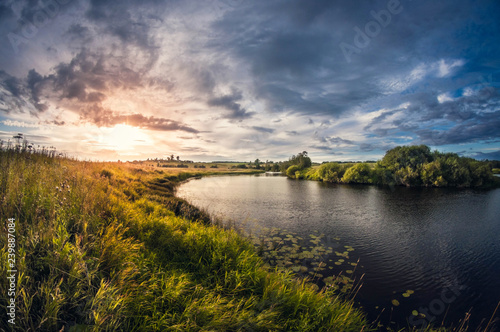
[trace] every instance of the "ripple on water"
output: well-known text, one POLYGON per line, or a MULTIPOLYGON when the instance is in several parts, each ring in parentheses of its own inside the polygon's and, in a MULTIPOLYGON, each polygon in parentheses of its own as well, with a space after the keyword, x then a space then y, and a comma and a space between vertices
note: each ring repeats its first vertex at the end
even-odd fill
MULTIPOLYGON (((427 307, 445 291, 451 287, 460 288, 459 295, 450 305, 446 322, 457 322, 473 306, 471 328, 482 318, 490 317, 494 308, 500 299, 500 217, 500 190, 484 191, 419 188, 381 188, 370 186, 353 186, 331 185, 309 181, 293 181, 280 177, 232 176, 207 178, 183 184, 178 191, 178 195, 213 213, 218 212, 243 227, 267 226, 279 228, 306 238, 311 234, 320 233, 324 234, 321 244, 337 249, 348 244, 355 250, 349 253, 350 261, 360 260, 352 277, 358 277, 364 273, 363 285, 358 295, 359 300, 371 318, 375 319, 383 307, 390 313, 391 301, 395 299, 401 304, 392 311, 391 319, 406 327, 408 317, 415 308, 427 307), (409 289, 415 293, 407 297, 402 296, 409 289), (247 220, 259 220, 251 224, 247 220)), ((348 261, 335 265, 339 258, 333 253, 328 258, 325 275, 339 269, 348 270, 348 261)), ((436 318, 441 320, 444 314, 436 318)))

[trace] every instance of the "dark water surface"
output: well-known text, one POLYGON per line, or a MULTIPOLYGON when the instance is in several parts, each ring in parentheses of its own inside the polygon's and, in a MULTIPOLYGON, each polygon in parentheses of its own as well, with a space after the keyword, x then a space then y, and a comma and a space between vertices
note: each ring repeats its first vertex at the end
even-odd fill
POLYGON ((244 227, 257 224, 269 227, 275 227, 306 236, 320 232, 326 240, 340 237, 341 245, 349 245, 355 249, 351 254, 361 262, 355 272, 357 276, 364 274, 363 284, 356 299, 373 321, 381 314, 381 320, 386 326, 393 320, 399 327, 422 326, 432 320, 439 326, 444 319, 445 325, 457 325, 467 312, 471 312, 470 327, 477 327, 483 319, 489 320, 500 299, 500 190, 459 190, 453 189, 356 186, 328 184, 318 182, 291 180, 283 177, 260 175, 223 176, 207 177, 185 183, 177 190, 177 196, 184 198, 193 204, 244 227), (413 309, 425 314, 425 318, 412 316, 413 309), (408 297, 401 296, 408 289, 415 293, 408 297), (391 300, 397 300, 401 305, 393 306, 391 300))

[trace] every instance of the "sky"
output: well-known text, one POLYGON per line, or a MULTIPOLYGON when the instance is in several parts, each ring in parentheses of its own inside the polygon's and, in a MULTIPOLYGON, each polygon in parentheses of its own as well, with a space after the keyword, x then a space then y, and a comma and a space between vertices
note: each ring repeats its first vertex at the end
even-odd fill
POLYGON ((323 0, 308 1, 288 0, 122 0, 0 0, 0 137, 6 145, 19 132, 36 146, 54 146, 60 152, 86 160, 139 160, 177 155, 183 160, 284 160, 300 151, 307 151, 314 162, 381 159, 387 149, 400 145, 425 144, 436 150, 482 159, 500 159, 500 2, 496 0, 421 0, 345 1, 323 0))

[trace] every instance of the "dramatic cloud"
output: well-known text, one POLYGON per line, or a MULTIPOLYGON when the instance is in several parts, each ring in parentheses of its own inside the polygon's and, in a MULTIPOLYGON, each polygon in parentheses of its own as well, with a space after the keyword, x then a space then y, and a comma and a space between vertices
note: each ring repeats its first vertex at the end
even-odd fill
POLYGON ((241 92, 237 91, 233 91, 231 95, 225 95, 221 97, 212 98, 208 101, 208 105, 211 106, 220 107, 230 111, 229 113, 223 115, 223 117, 234 120, 238 120, 240 121, 244 119, 249 118, 253 115, 253 112, 249 112, 245 109, 241 107, 241 104, 237 102, 242 100, 242 96, 241 92))
POLYGON ((500 67, 500 22, 496 14, 500 12, 500 3, 494 0, 394 1, 351 2, 283 0, 272 1, 226 0, 149 0, 145 1, 75 0, 68 1, 8 0, 0 3, 0 129, 5 133, 22 131, 33 137, 52 137, 53 143, 66 151, 97 158, 147 158, 154 154, 180 151, 194 159, 280 159, 303 150, 309 151, 313 159, 377 159, 387 149, 400 144, 429 144, 434 148, 480 156, 500 149, 500 67), (112 136, 141 136, 138 140, 112 140, 112 136))

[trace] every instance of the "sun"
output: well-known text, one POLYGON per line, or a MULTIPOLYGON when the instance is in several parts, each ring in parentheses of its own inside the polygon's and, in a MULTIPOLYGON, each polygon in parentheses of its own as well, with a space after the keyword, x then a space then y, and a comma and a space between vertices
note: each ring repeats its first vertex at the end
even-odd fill
POLYGON ((110 148, 117 151, 128 151, 132 150, 135 146, 139 145, 143 145, 147 144, 148 138, 146 134, 139 128, 123 124, 119 124, 111 128, 107 129, 102 138, 102 142, 110 148))

